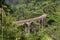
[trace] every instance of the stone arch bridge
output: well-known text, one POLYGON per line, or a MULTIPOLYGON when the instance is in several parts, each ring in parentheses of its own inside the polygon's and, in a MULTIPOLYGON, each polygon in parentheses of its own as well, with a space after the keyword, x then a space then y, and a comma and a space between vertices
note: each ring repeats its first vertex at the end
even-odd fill
POLYGON ((26 26, 25 31, 27 33, 30 33, 30 26, 32 22, 38 21, 40 23, 41 27, 43 27, 45 22, 45 17, 46 19, 47 14, 44 14, 38 17, 29 19, 17 21, 13 23, 15 23, 19 25, 27 24, 27 28, 26 26))

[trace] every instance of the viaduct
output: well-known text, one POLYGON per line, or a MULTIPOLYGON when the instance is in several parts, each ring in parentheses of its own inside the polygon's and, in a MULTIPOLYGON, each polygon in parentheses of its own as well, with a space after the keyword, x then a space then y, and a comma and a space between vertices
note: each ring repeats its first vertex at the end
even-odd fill
POLYGON ((23 20, 17 21, 13 23, 15 23, 19 25, 27 24, 27 27, 25 28, 25 32, 30 33, 30 26, 32 22, 38 21, 40 23, 41 27, 43 27, 45 22, 45 17, 46 19, 47 14, 42 14, 41 16, 34 18, 23 20))

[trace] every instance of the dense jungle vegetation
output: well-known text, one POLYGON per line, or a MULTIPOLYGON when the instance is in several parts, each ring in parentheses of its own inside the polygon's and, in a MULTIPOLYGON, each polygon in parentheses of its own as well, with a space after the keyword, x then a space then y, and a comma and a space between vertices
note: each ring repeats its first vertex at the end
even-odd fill
POLYGON ((0 25, 1 23, 0 28, 0 40, 60 40, 60 0, 0 0, 0 8, 4 8, 3 9, 2 13, 0 13, 0 25), (27 25, 19 25, 12 23, 15 21, 23 20, 37 17, 42 15, 42 14, 44 11, 46 15, 47 13, 47 16, 44 27, 42 28, 44 29, 40 28, 39 27, 39 22, 33 22, 31 26, 30 25, 31 29, 30 31, 32 32, 30 34, 26 33, 25 32, 25 26, 27 25), (32 30, 36 30, 37 32, 36 33, 32 30))

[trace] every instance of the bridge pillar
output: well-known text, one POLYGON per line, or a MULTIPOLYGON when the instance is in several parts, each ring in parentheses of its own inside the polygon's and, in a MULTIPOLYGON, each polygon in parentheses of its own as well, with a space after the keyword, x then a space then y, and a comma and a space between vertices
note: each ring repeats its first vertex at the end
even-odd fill
POLYGON ((28 22, 26 23, 27 25, 26 29, 25 27, 25 32, 28 33, 30 33, 30 23, 28 22))
POLYGON ((45 24, 45 18, 43 18, 39 20, 40 25, 38 26, 43 27, 45 24))
POLYGON ((42 17, 41 24, 42 29, 44 25, 44 19, 42 17))

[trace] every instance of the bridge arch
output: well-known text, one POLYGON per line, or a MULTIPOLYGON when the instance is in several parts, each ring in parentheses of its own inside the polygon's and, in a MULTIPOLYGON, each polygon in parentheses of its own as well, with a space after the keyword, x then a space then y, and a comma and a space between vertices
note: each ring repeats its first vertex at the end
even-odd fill
POLYGON ((27 32, 25 33, 30 33, 30 30, 31 24, 37 21, 40 23, 40 27, 43 27, 45 22, 45 19, 47 15, 46 14, 42 14, 44 15, 38 17, 25 20, 22 20, 14 22, 14 23, 19 24, 25 24, 26 26, 25 31, 27 32))

